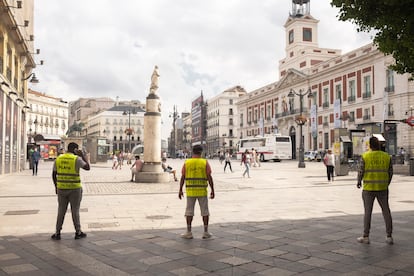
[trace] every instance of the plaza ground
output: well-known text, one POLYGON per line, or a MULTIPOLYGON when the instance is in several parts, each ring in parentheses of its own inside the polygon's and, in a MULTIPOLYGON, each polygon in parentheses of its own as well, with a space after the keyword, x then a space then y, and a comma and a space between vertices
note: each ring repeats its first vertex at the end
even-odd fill
MULTIPOLYGON (((391 246, 385 243, 385 227, 377 202, 374 209, 370 245, 357 244, 356 239, 362 232, 362 207, 361 190, 356 188, 356 173, 352 172, 346 176, 336 177, 334 183, 327 183, 324 165, 318 162, 306 162, 306 168, 297 168, 297 161, 269 162, 251 170, 251 178, 243 178, 241 165, 236 161, 232 162, 234 172, 223 172, 223 165, 217 160, 211 160, 216 191, 216 199, 209 201, 211 215, 209 231, 214 235, 211 240, 202 240, 202 223, 198 208, 193 223, 194 240, 182 240, 179 235, 185 231, 185 220, 184 216, 185 200, 178 200, 178 182, 160 183, 131 183, 129 167, 125 166, 120 170, 112 171, 110 163, 92 165, 91 171, 81 171, 85 194, 81 206, 81 221, 83 229, 88 235, 87 239, 73 240, 74 233, 70 212, 66 216, 61 242, 51 241, 50 236, 54 230, 57 208, 56 196, 51 178, 51 162, 41 162, 38 176, 33 176, 28 169, 18 174, 0 177, 0 275, 230 275, 321 275, 410 275, 414 273, 414 177, 405 175, 395 175, 390 190, 390 204, 394 221, 394 234, 395 244, 391 246)), ((183 160, 169 159, 169 163, 180 172, 183 160)))

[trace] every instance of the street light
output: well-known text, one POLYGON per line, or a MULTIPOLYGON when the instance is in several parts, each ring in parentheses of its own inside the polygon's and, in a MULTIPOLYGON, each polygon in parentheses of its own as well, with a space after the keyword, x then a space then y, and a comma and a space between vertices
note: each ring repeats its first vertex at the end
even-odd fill
POLYGON ((132 128, 131 130, 131 123, 130 125, 131 117, 131 113, 133 114, 137 114, 136 113, 134 108, 132 111, 129 109, 130 110, 126 110, 121 114, 123 115, 127 115, 129 116, 128 121, 128 128, 129 129, 125 130, 125 134, 128 136, 128 140, 129 146, 128 144, 130 154, 131 152, 131 136, 133 133, 134 132, 132 128))
POLYGON ((172 133, 171 138, 172 152, 170 153, 175 159, 176 155, 176 121, 179 117, 176 104, 175 106, 174 104, 173 109, 173 113, 172 113, 168 116, 171 118, 173 118, 173 135, 172 133))
POLYGON ((294 98, 295 96, 299 96, 300 100, 300 115, 295 117, 295 122, 299 125, 300 129, 300 139, 299 156, 299 160, 298 167, 301 168, 305 168, 304 155, 304 148, 303 129, 303 125, 306 123, 307 119, 303 114, 303 97, 307 95, 308 95, 308 98, 313 98, 313 94, 310 88, 305 92, 301 89, 297 93, 295 90, 291 89, 288 95, 289 98, 294 98))

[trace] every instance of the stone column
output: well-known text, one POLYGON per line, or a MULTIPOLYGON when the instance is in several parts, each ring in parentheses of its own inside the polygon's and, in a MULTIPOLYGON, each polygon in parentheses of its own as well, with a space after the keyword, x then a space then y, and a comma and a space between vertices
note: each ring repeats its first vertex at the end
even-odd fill
POLYGON ((146 99, 146 111, 144 115, 144 164, 141 172, 136 173, 135 182, 152 183, 157 183, 168 182, 170 177, 168 172, 163 172, 161 164, 161 105, 160 98, 156 92, 158 88, 158 78, 159 76, 157 71, 158 67, 156 66, 154 70, 150 92, 146 99))

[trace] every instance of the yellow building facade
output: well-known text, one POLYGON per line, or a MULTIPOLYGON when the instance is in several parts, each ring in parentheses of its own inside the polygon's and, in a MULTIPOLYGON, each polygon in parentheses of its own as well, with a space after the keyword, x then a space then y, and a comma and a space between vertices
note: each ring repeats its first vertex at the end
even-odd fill
POLYGON ((37 81, 32 71, 36 66, 34 58, 34 42, 33 25, 34 13, 33 9, 34 5, 34 0, 16 1, 0 0, 0 174, 8 174, 20 171, 25 168, 27 135, 26 134, 26 113, 29 107, 27 102, 28 94, 28 80, 37 81))

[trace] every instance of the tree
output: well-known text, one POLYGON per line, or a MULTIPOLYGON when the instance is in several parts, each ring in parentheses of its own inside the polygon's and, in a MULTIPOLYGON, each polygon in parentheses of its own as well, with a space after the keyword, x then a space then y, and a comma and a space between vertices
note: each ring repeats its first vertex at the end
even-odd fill
POLYGON ((350 21, 357 25, 357 32, 366 31, 375 31, 374 43, 378 46, 379 50, 385 54, 391 54, 395 60, 395 64, 389 67, 400 74, 407 73, 414 74, 414 5, 412 0, 385 0, 381 1, 373 0, 331 0, 331 5, 340 9, 338 17, 340 21, 350 21))
POLYGON ((74 136, 73 133, 78 133, 78 134, 82 131, 84 124, 82 122, 78 123, 74 122, 74 124, 68 128, 67 133, 66 131, 66 135, 70 136, 74 136))

